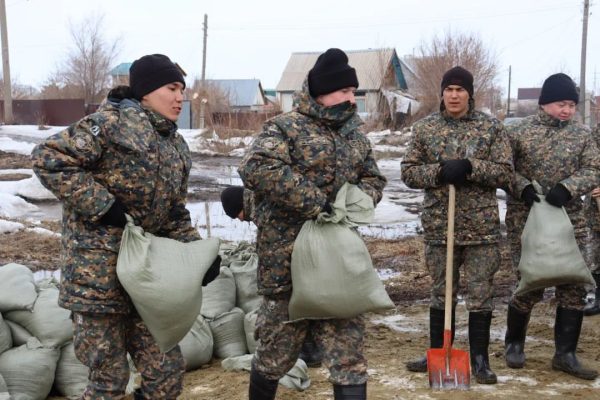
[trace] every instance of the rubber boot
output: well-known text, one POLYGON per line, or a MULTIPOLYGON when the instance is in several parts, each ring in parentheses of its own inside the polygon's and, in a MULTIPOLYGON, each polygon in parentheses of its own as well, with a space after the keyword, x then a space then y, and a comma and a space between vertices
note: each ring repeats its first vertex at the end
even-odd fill
POLYGON ((310 326, 305 338, 301 348, 300 353, 298 358, 302 359, 308 367, 320 367, 322 363, 322 353, 314 340, 311 331, 310 333, 310 326))
POLYGON ((595 274, 594 272, 593 276, 596 283, 595 298, 593 302, 585 306, 584 311, 584 316, 591 316, 595 315, 600 314, 600 274, 595 274))
POLYGON ((250 375, 249 396, 249 400, 274 400, 277 390, 278 384, 278 380, 271 380, 266 378, 260 374, 252 367, 250 375))
POLYGON ((505 336, 505 355, 506 365, 510 368, 523 368, 525 361, 524 345, 525 343, 527 327, 530 317, 530 313, 521 312, 511 305, 509 304, 507 314, 507 328, 505 336))
POLYGON ((364 384, 352 385, 333 385, 334 393, 334 400, 367 400, 367 387, 365 382, 364 384))
POLYGON ((575 310, 559 307, 557 308, 555 325, 554 329, 555 333, 555 341, 556 351, 552 361, 552 369, 562 371, 581 379, 590 380, 594 380, 598 375, 597 371, 583 367, 579 362, 575 354, 581 330, 583 315, 582 311, 575 310))
POLYGON ((477 382, 481 384, 493 384, 497 383, 497 379, 496 375, 490 368, 488 351, 491 320, 492 316, 492 312, 469 312, 469 338, 471 367, 472 373, 475 377, 477 382))
MULTIPOLYGON (((445 314, 444 310, 434 309, 436 308, 430 308, 430 348, 443 348, 443 338, 445 314)), ((415 372, 427 372, 427 357, 423 357, 416 360, 410 361, 405 364, 408 371, 415 372)), ((452 321, 451 325, 452 335, 452 341, 454 340, 455 328, 455 307, 452 308, 452 321)))
POLYGON ((140 388, 138 388, 134 390, 133 395, 134 400, 143 400, 144 398, 143 394, 142 393, 140 388))

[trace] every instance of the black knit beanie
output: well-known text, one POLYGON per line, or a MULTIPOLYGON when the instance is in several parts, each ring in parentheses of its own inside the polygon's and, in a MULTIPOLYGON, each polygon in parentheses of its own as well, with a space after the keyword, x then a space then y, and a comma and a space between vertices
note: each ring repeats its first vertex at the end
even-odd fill
POLYGON ((563 73, 558 73, 550 76, 544 81, 538 102, 539 105, 543 105, 558 101, 571 100, 577 104, 579 101, 579 94, 573 80, 567 75, 563 73))
POLYGON ((174 82, 178 82, 182 83, 185 89, 185 81, 181 69, 170 60, 167 56, 160 54, 153 54, 144 56, 133 62, 129 70, 130 86, 134 98, 141 100, 143 96, 167 84, 174 82))
POLYGON ((467 70, 459 66, 457 66, 450 69, 444 73, 441 84, 442 95, 445 88, 451 85, 456 85, 460 86, 466 90, 472 99, 474 91, 473 86, 473 75, 467 70))
POLYGON ((315 64, 308 74, 308 83, 310 95, 314 98, 326 94, 345 88, 350 87, 358 88, 359 85, 355 69, 348 64, 348 56, 341 50, 334 47, 319 55, 315 64))
POLYGON ((243 209, 243 196, 244 188, 240 186, 232 186, 225 189, 221 192, 221 201, 223 208, 225 212, 229 217, 233 219, 237 218, 239 214, 243 209))

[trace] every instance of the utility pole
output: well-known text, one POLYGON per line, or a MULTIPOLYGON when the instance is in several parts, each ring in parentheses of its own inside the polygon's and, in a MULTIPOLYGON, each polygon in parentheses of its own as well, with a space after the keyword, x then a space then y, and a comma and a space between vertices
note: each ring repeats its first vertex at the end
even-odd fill
POLYGON ((511 117, 510 111, 510 107, 511 89, 511 67, 509 64, 508 86, 507 107, 506 117, 511 117))
POLYGON ((580 111, 582 119, 582 122, 585 126, 586 122, 586 85, 585 87, 586 79, 586 61, 587 39, 588 24, 589 8, 589 0, 584 0, 583 20, 582 37, 581 55, 581 59, 580 84, 580 111))
MULTIPOLYGON (((201 87, 202 95, 204 96, 206 95, 205 88, 205 80, 206 60, 207 38, 207 31, 208 27, 207 20, 207 14, 204 14, 204 18, 203 31, 204 31, 203 38, 203 51, 202 66, 201 83, 201 87)), ((203 97, 200 102, 200 129, 204 129, 205 125, 205 105, 207 102, 206 98, 203 97)))
POLYGON ((4 124, 11 124, 13 121, 12 94, 9 60, 9 54, 7 30, 7 24, 5 0, 0 0, 0 12, 1 40, 2 54, 3 76, 4 88, 3 86, 4 96, 4 124))

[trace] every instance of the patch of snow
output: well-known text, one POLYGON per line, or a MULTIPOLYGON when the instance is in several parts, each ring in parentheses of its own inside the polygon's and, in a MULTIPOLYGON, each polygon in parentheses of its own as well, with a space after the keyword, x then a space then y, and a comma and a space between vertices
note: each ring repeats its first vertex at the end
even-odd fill
POLYGON ((61 237, 61 234, 57 233, 47 229, 39 227, 34 227, 36 228, 29 228, 25 230, 28 231, 33 232, 35 233, 48 236, 61 237))
MULTIPOLYGON (((418 326, 415 323, 415 316, 408 317, 404 315, 400 314, 393 314, 395 315, 386 316, 382 318, 375 318, 371 320, 375 325, 380 324, 386 326, 391 329, 397 332, 422 332, 423 328, 418 326)), ((425 319, 426 315, 424 313, 421 318, 424 324, 426 322, 425 319)))
POLYGON ((5 193, 0 188, 0 217, 9 218, 19 218, 28 214, 39 212, 39 208, 36 206, 27 202, 23 199, 19 197, 9 193, 5 193))
POLYGON ((538 385, 538 381, 532 378, 519 376, 503 375, 498 375, 497 378, 499 383, 519 382, 528 386, 534 386, 538 385))
POLYGON ((19 231, 19 230, 24 229, 24 225, 20 223, 0 219, 0 233, 13 233, 19 231))
POLYGON ((0 149, 6 152, 15 153, 25 155, 29 155, 35 146, 35 144, 30 142, 25 142, 17 141, 11 138, 7 137, 0 137, 0 149))
POLYGON ((33 175, 33 170, 31 169, 0 169, 0 175, 17 174, 24 174, 33 175))

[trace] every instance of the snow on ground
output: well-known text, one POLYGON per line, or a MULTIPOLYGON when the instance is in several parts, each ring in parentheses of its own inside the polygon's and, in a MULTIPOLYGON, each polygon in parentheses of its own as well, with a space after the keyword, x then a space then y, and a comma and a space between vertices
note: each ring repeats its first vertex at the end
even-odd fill
POLYGON ((5 233, 13 233, 18 231, 24 228, 24 225, 20 223, 9 221, 4 220, 0 219, 0 234, 5 233))

